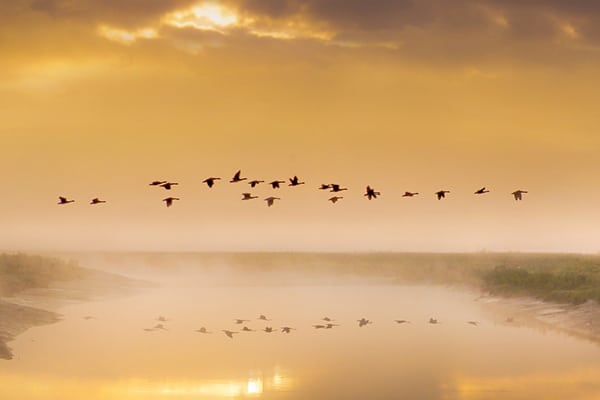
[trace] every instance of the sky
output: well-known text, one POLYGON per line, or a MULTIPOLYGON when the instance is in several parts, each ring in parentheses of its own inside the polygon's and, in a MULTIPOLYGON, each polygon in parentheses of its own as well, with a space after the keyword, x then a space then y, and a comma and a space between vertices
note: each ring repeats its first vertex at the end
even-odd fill
POLYGON ((600 252, 600 160, 600 112, 600 5, 590 1, 530 0, 429 0, 230 0, 218 1, 154 0, 17 0, 0 3, 0 166, 5 181, 0 190, 0 249, 7 251, 139 250, 152 251, 536 251, 600 252), (296 174, 307 184, 274 192, 263 185, 251 190, 246 183, 226 183, 239 168, 249 179, 287 179, 296 174), (335 206, 317 186, 335 181, 349 188, 335 206), (147 184, 156 179, 180 182, 171 192, 147 184), (370 202, 363 195, 367 184, 383 194, 370 202), (223 178, 212 190, 201 183, 209 175, 223 178), (521 203, 513 200, 510 193, 520 188, 529 192, 521 203), (182 199, 168 210, 161 200, 169 195, 182 199), (263 199, 272 194, 282 199, 269 209, 263 199), (241 202, 241 192, 252 191, 259 199, 241 202), (60 195, 77 200, 65 207, 56 204, 60 195), (434 191, 451 190, 446 200, 436 201, 434 191), (92 197, 106 199, 108 204, 88 206, 92 197), (478 197, 472 193, 485 185, 491 192, 478 197), (421 193, 412 199, 401 198, 405 190, 421 193))

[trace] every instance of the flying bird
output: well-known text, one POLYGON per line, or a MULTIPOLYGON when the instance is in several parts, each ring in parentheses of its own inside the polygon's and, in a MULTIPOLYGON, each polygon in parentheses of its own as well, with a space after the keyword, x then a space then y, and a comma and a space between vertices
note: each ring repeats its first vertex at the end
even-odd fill
POLYGON ((204 327, 202 327, 195 331, 197 332, 205 334, 211 334, 213 333, 209 331, 204 327))
POLYGON ((272 187, 274 189, 279 189, 281 183, 285 183, 285 181, 280 180, 276 180, 269 183, 272 187))
POLYGON ((357 326, 361 327, 365 326, 369 324, 372 324, 373 322, 367 319, 363 318, 362 318, 358 320, 357 321, 359 325, 357 326))
POLYGON ((267 321, 271 321, 271 319, 269 319, 264 315, 261 314, 257 319, 260 320, 267 321))
POLYGON ((437 197, 438 200, 440 200, 445 197, 447 193, 449 193, 451 192, 446 190, 442 190, 435 193, 437 197))
POLYGON ((274 203, 275 200, 280 200, 280 198, 276 197, 270 197, 263 199, 268 202, 267 203, 268 207, 271 207, 274 203))
POLYGON ((222 178, 216 177, 210 177, 202 181, 203 183, 207 184, 208 187, 211 188, 214 186, 216 180, 220 180, 222 178))
POLYGON ((148 185, 153 186, 159 186, 167 182, 168 181, 156 181, 156 180, 152 182, 148 185))
POLYGON ((296 186, 301 185, 306 183, 304 182, 300 182, 298 177, 297 176, 293 176, 295 177, 289 179, 290 183, 289 182, 288 186, 296 186))
POLYGON ((328 322, 325 326, 325 329, 332 329, 333 327, 340 326, 339 324, 329 323, 328 322))
POLYGON ((92 205, 100 204, 102 203, 106 203, 106 201, 102 200, 98 199, 100 198, 95 198, 90 201, 91 206, 92 205))
POLYGON ((521 201, 522 199, 522 195, 528 193, 527 191, 522 190, 518 190, 512 193, 513 196, 516 201, 521 201))
POLYGON ((271 333, 273 332, 273 328, 271 327, 266 327, 262 330, 267 333, 271 333))
POLYGON ((230 181, 230 183, 236 183, 248 179, 244 177, 241 177, 241 170, 238 170, 235 175, 234 175, 230 181))
POLYGON ((241 199, 244 200, 249 200, 258 198, 258 196, 252 196, 252 194, 250 193, 242 193, 243 198, 241 199))
POLYGON ((61 205, 67 204, 75 202, 75 200, 69 200, 65 197, 59 196, 59 200, 58 204, 61 205))
POLYGON ((281 330, 282 334, 283 333, 289 334, 291 331, 292 330, 296 330, 295 328, 291 327, 282 327, 281 330))
POLYGON ((173 205, 173 201, 178 200, 180 200, 180 198, 169 197, 162 200, 163 201, 165 202, 167 207, 171 207, 173 205))
POLYGON ((256 331, 245 326, 242 329, 242 331, 247 332, 253 332, 256 331))
POLYGON ((369 186, 366 187, 366 193, 363 195, 365 196, 370 200, 374 198, 376 199, 378 195, 382 194, 381 193, 376 191, 372 188, 369 186))
POLYGON ((173 188, 171 187, 179 184, 176 182, 166 182, 162 184, 158 186, 160 186, 167 190, 171 190, 173 188))
POLYGON ((348 190, 348 188, 342 188, 341 185, 337 184, 332 184, 330 185, 331 189, 330 192, 338 192, 348 190))
POLYGON ((253 188, 259 184, 264 182, 264 180, 253 180, 247 183, 253 188))
POLYGON ((476 321, 467 321, 467 323, 472 325, 474 326, 478 326, 478 322, 476 321))
POLYGON ((419 194, 418 192, 413 192, 405 191, 405 193, 401 196, 404 197, 411 197, 415 196, 419 194))
POLYGON ((223 333, 228 337, 232 339, 234 334, 238 334, 239 332, 232 331, 226 330, 222 330, 223 333))
POLYGON ((477 195, 482 194, 489 193, 489 190, 486 189, 486 187, 482 187, 482 188, 474 192, 474 194, 479 194, 477 195))
POLYGON ((345 198, 342 196, 334 196, 328 199, 328 201, 330 201, 334 204, 341 199, 345 198))
POLYGON ((437 324, 440 322, 437 319, 431 318, 429 320, 430 325, 431 324, 437 324))
POLYGON ((317 189, 322 190, 326 190, 331 188, 331 185, 329 184, 321 184, 319 188, 317 189))
POLYGON ((323 319, 322 317, 322 320, 327 322, 331 322, 335 321, 335 320, 328 317, 324 317, 323 319))

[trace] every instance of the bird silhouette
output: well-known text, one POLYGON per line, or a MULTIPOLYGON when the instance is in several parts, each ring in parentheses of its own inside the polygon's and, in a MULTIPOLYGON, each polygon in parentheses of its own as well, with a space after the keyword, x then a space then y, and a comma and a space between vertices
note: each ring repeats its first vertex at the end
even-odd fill
POLYGON ((106 201, 102 200, 98 199, 100 198, 95 198, 90 201, 91 206, 92 205, 100 204, 102 203, 106 203, 106 201))
POLYGON ((369 324, 372 324, 373 322, 367 319, 363 318, 357 320, 359 328, 365 326, 369 324))
POLYGON ((292 327, 288 327, 286 326, 281 328, 281 332, 284 333, 288 334, 292 331, 290 330, 296 330, 296 329, 292 327))
POLYGON ((330 192, 338 192, 348 190, 348 188, 344 188, 340 186, 342 185, 336 184, 330 184, 331 189, 330 192))
POLYGON ((528 193, 527 191, 522 190, 518 190, 512 193, 513 196, 516 201, 521 201, 522 199, 522 195, 528 193))
POLYGON ((249 328, 245 326, 242 329, 242 331, 247 332, 254 332, 254 330, 249 328))
POLYGON ((250 322, 250 320, 240 319, 234 319, 236 325, 237 324, 242 324, 246 322, 250 322))
POLYGON ((166 203, 167 208, 172 206, 174 201, 176 200, 180 200, 180 198, 169 197, 162 200, 166 203))
POLYGON ((247 179, 248 178, 242 177, 241 176, 241 170, 238 170, 235 174, 230 181, 230 183, 236 183, 247 179))
POLYGON ((264 180, 253 180, 247 183, 253 188, 259 184, 264 182, 264 180))
POLYGON ((162 187, 167 190, 171 190, 173 186, 178 185, 178 183, 176 182, 166 182, 160 185, 160 187, 162 187))
POLYGON ((273 205, 275 200, 280 200, 280 198, 276 197, 268 197, 264 199, 267 203, 267 206, 270 207, 273 205))
POLYGON ((268 326, 264 328, 263 331, 267 333, 272 333, 274 331, 272 327, 268 327, 268 326))
POLYGON ((269 183, 272 187, 274 189, 278 189, 280 188, 280 184, 285 183, 285 181, 279 180, 275 180, 269 183))
POLYGON ((59 200, 58 204, 61 205, 67 204, 75 202, 75 200, 69 200, 65 197, 59 196, 59 200))
POLYGON ((164 326, 163 324, 158 324, 156 325, 155 325, 153 329, 158 330, 158 329, 163 330, 167 330, 164 326))
POLYGON ((328 322, 325 326, 325 329, 332 329, 333 327, 340 326, 339 324, 329 323, 328 322))
POLYGON ((211 334, 213 333, 209 331, 204 327, 202 327, 195 331, 197 332, 205 334, 211 334))
POLYGON ((156 181, 156 180, 152 182, 148 185, 153 186, 159 186, 167 182, 168 181, 156 181))
POLYGON ((322 317, 322 320, 327 322, 331 322, 335 321, 335 320, 328 317, 324 317, 323 319, 322 317))
POLYGON ((394 320, 396 323, 401 324, 408 323, 411 321, 405 320, 394 320))
POLYGON ((256 319, 266 321, 271 321, 271 319, 269 319, 264 315, 262 314, 256 319))
POLYGON ((472 325, 474 326, 478 326, 478 322, 476 321, 467 321, 467 323, 472 325))
POLYGON ((331 185, 329 184, 321 184, 319 188, 317 189, 322 190, 326 190, 331 188, 331 185))
POLYGON ((482 187, 482 188, 474 192, 474 194, 479 194, 477 195, 482 194, 489 193, 489 190, 486 189, 486 187, 482 187))
POLYGON ((437 197, 438 200, 440 200, 445 197, 447 193, 449 193, 451 192, 446 190, 442 190, 435 193, 437 197))
POLYGON ((365 196, 370 200, 374 198, 376 199, 378 195, 382 194, 381 193, 376 191, 372 188, 369 186, 366 187, 366 193, 363 195, 365 196))
POLYGON ((325 329, 326 327, 327 326, 320 324, 316 324, 318 325, 311 325, 316 329, 325 329))
POLYGON ((166 322, 168 321, 166 317, 162 316, 159 316, 157 319, 157 321, 162 322, 166 322))
POLYGON ((304 182, 300 182, 298 177, 297 176, 293 176, 295 177, 289 179, 290 183, 289 182, 288 186, 296 186, 301 185, 306 183, 304 182))
POLYGON ((429 320, 430 325, 431 324, 437 324, 440 322, 437 319, 431 318, 429 320))
POLYGON ((222 331, 225 335, 231 339, 233 339, 233 337, 234 335, 240 333, 238 332, 227 330, 222 330, 222 331))
POLYGON ((249 200, 258 198, 258 196, 252 196, 252 194, 250 193, 242 193, 243 198, 241 199, 244 200, 249 200))
POLYGON ((222 178, 216 177, 209 177, 202 181, 203 183, 207 184, 208 187, 211 188, 214 186, 216 180, 220 180, 222 178))
POLYGON ((334 196, 328 199, 328 201, 330 201, 334 204, 338 201, 344 198, 343 196, 334 196))
POLYGON ((419 194, 418 192, 413 192, 405 191, 405 193, 401 196, 404 197, 411 197, 415 196, 419 194))

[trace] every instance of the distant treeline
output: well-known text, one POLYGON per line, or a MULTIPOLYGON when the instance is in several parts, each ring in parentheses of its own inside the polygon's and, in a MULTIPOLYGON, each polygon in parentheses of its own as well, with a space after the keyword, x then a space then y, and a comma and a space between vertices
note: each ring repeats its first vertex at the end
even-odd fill
POLYGON ((21 254, 0 254, 0 296, 11 296, 23 290, 33 288, 46 288, 54 281, 63 281, 83 278, 87 272, 85 269, 81 268, 74 262, 68 262, 57 258, 31 255, 21 254))

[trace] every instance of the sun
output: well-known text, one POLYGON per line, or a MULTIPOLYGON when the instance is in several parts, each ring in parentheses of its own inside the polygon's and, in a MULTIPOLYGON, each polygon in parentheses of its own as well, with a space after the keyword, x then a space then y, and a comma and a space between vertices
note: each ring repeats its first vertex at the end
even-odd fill
POLYGON ((239 24, 238 16, 233 12, 219 5, 206 3, 194 6, 189 9, 174 12, 166 16, 165 23, 175 26, 179 28, 190 27, 201 30, 205 30, 220 31, 224 28, 230 27, 239 24))

